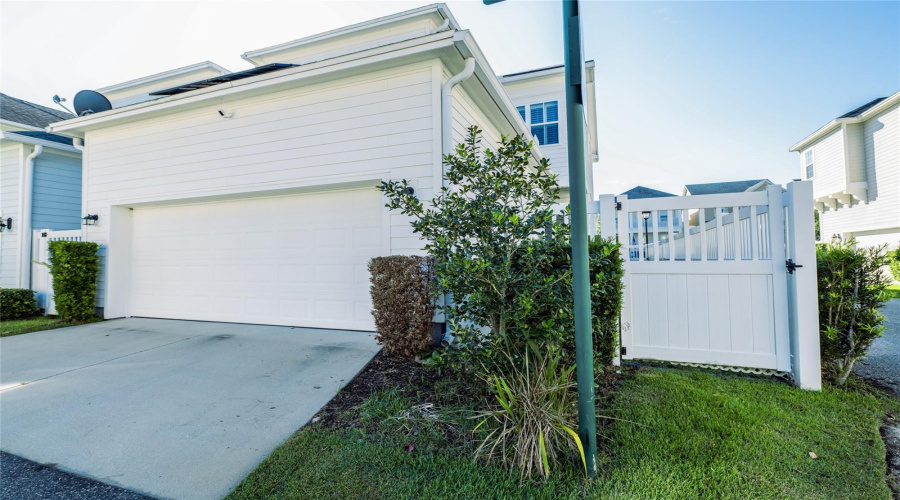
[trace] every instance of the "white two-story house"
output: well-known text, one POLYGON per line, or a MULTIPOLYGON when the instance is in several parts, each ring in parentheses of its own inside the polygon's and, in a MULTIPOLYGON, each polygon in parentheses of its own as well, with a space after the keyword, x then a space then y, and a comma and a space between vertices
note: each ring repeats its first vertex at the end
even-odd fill
POLYGON ((813 181, 815 209, 819 212, 821 241, 827 241, 835 237, 847 240, 853 238, 862 246, 886 244, 893 248, 897 246, 900 239, 900 91, 888 97, 876 99, 833 120, 789 149, 799 154, 801 179, 813 181))
MULTIPOLYGON (((375 256, 422 253, 424 242, 413 232, 407 217, 387 209, 378 187, 383 181, 407 179, 420 199, 428 200, 445 184, 442 155, 450 153, 472 124, 483 130, 482 145, 493 148, 503 135, 536 135, 541 145, 533 147, 534 158, 550 157, 568 199, 563 68, 551 68, 498 78, 470 32, 461 28, 445 5, 438 3, 273 46, 248 51, 242 56, 253 68, 233 73, 207 62, 99 89, 111 100, 112 109, 51 124, 49 131, 71 137, 85 150, 84 216, 93 216, 94 225, 83 226, 83 239, 101 244, 102 270, 98 286, 98 304, 106 318, 133 316, 361 330, 373 330, 367 261, 375 256)), ((591 66, 587 73, 587 168, 596 145, 591 66)), ((589 167, 585 191, 593 193, 589 167)))

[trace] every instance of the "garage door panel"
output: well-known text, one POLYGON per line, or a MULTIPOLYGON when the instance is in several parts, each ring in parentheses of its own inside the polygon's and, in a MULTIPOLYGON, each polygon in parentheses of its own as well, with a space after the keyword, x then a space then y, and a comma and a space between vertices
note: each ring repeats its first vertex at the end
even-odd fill
POLYGON ((197 204, 135 209, 133 218, 134 228, 132 315, 140 316, 368 330, 373 330, 367 263, 370 258, 383 254, 382 195, 373 188, 367 189, 197 204))

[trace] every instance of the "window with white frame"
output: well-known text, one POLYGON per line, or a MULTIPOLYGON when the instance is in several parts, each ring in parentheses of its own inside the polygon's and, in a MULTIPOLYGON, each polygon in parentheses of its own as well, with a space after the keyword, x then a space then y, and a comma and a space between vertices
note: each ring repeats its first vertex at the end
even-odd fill
MULTIPOLYGON (((549 102, 531 104, 529 107, 528 119, 526 122, 530 127, 531 132, 540 145, 546 145, 559 144, 559 130, 558 101, 551 101, 549 102)), ((520 113, 524 113, 524 107, 518 107, 520 113)))
POLYGON ((526 114, 526 110, 525 106, 519 106, 516 108, 520 115, 523 121, 527 122, 526 114))
POLYGON ((815 172, 814 168, 813 155, 813 149, 807 149, 804 154, 804 159, 805 171, 806 179, 813 179, 815 172))

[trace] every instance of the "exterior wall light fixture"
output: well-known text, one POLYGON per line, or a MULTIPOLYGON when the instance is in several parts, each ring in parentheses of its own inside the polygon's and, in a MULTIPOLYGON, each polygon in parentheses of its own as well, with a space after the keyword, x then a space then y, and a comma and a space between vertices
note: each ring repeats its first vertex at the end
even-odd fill
POLYGON ((97 222, 99 218, 100 217, 96 214, 90 214, 83 217, 82 218, 82 225, 96 225, 97 222))
POLYGON ((4 219, 0 219, 0 232, 2 232, 7 229, 11 230, 12 228, 12 218, 8 218, 4 219))

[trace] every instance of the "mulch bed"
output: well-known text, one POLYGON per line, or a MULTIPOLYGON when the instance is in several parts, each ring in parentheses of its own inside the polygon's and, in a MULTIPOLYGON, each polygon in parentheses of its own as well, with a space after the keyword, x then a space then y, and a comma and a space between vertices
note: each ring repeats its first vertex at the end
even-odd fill
POLYGON ((312 420, 325 428, 340 429, 356 428, 361 426, 358 409, 361 404, 372 395, 383 390, 392 389, 403 391, 413 390, 423 396, 434 395, 434 389, 441 377, 438 370, 429 369, 411 360, 381 350, 363 369, 360 373, 320 410, 312 420))
MULTIPOLYGON (((466 406, 465 402, 484 396, 476 393, 472 385, 454 382, 461 379, 458 375, 427 367, 408 359, 382 350, 364 367, 362 371, 316 414, 312 421, 322 427, 332 429, 352 429, 366 427, 360 419, 359 408, 371 395, 385 390, 394 389, 409 396, 418 403, 433 403, 440 406, 455 404, 466 406)), ((596 381, 598 385, 595 389, 601 410, 614 395, 623 379, 624 375, 610 370, 598 376, 596 381)), ((622 366, 623 373, 634 371, 633 367, 622 366)), ((602 419, 601 425, 611 423, 606 419, 602 419)))

